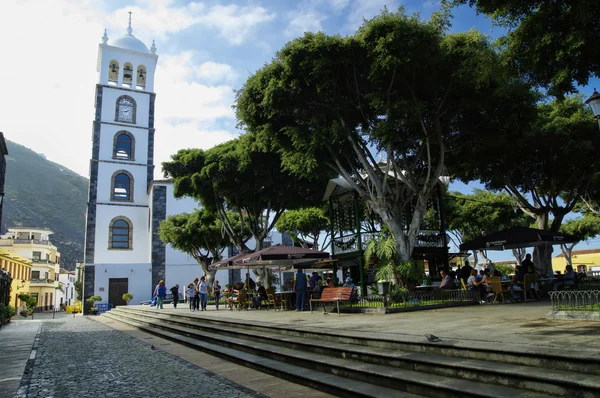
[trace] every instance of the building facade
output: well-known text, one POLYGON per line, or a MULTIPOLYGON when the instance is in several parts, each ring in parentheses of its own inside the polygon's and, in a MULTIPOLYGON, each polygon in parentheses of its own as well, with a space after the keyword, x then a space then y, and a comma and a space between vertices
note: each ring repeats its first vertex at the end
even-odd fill
MULTIPOLYGON (((19 258, 27 260, 29 266, 13 268, 11 275, 14 279, 13 284, 24 285, 18 293, 28 293, 37 299, 36 310, 54 310, 54 300, 58 286, 58 273, 60 265, 60 254, 56 246, 51 243, 50 236, 53 232, 43 228, 9 228, 7 233, 0 237, 0 250, 7 252, 12 256, 19 256, 19 258)), ((13 288, 13 295, 17 291, 13 288)))
POLYGON ((8 298, 8 304, 16 308, 20 307, 23 303, 18 299, 18 295, 24 293, 29 293, 30 285, 31 260, 4 249, 0 248, 0 268, 9 274, 12 279, 10 290, 10 295, 8 298))
POLYGON ((6 142, 4 136, 2 132, 0 132, 0 233, 1 231, 4 199, 5 193, 5 185, 6 163, 6 157, 8 153, 6 142))
POLYGON ((64 309, 67 305, 71 305, 76 299, 75 288, 76 276, 75 272, 60 268, 58 275, 58 287, 56 290, 54 305, 54 308, 59 309, 64 309))

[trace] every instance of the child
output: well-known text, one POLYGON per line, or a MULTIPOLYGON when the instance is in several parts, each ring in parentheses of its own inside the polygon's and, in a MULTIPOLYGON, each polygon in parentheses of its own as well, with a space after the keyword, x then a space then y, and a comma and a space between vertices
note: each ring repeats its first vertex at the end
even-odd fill
POLYGON ((193 313, 194 309, 194 304, 195 288, 193 283, 190 283, 187 288, 186 291, 186 296, 189 304, 189 308, 193 313))

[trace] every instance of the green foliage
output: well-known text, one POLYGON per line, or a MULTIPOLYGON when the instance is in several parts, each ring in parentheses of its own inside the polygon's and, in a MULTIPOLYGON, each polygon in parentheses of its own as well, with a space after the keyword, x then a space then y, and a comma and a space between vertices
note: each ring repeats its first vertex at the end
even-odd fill
MULTIPOLYGON (((188 254, 196 260, 202 267, 205 274, 208 274, 208 266, 211 262, 210 257, 214 261, 220 260, 221 253, 228 245, 230 241, 228 236, 223 233, 223 224, 216 214, 205 208, 190 214, 186 213, 170 216, 165 220, 161 221, 159 229, 160 238, 165 244, 169 243, 175 248, 188 254)), ((231 226, 234 230, 239 230, 240 220, 236 214, 227 211, 226 216, 231 226)))
POLYGON ((514 274, 515 270, 516 269, 512 266, 505 264, 496 264, 495 262, 494 266, 494 270, 498 271, 503 275, 507 277, 511 274, 514 274))
POLYGON ((4 321, 10 320, 12 317, 16 315, 16 313, 15 308, 10 305, 5 305, 4 303, 0 303, 0 324, 4 323, 4 321))
POLYGON ((122 295, 122 299, 127 302, 125 303, 128 305, 131 300, 132 300, 134 296, 133 294, 128 292, 129 293, 125 293, 122 295))
POLYGON ((279 152, 284 169, 299 175, 308 175, 327 166, 345 179, 372 211, 377 214, 395 236, 398 256, 403 260, 410 259, 429 197, 438 189, 439 178, 445 170, 446 154, 464 145, 477 136, 493 137, 506 119, 517 119, 522 105, 532 106, 534 101, 527 87, 504 71, 500 59, 487 39, 478 32, 451 34, 445 32, 443 18, 425 22, 414 16, 384 11, 361 26, 355 35, 345 37, 309 33, 286 44, 271 62, 252 75, 237 95, 236 112, 241 125, 251 131, 261 147, 279 152), (373 155, 373 148, 387 159, 380 162, 373 155))
MULTIPOLYGON (((329 235, 329 221, 324 207, 309 207, 295 210, 287 210, 279 219, 276 224, 277 230, 282 233, 287 232, 295 243, 299 243, 304 247, 306 242, 313 244, 313 248, 317 244, 320 236, 324 230, 329 235)), ((325 249, 325 246, 319 249, 325 249)))
POLYGON ((600 64, 598 57, 600 46, 598 39, 600 32, 600 9, 596 0, 547 1, 539 0, 445 0, 458 4, 468 3, 480 12, 492 17, 497 24, 509 28, 508 35, 500 40, 506 58, 521 74, 525 74, 534 84, 549 87, 552 94, 559 95, 576 92, 575 84, 583 86, 587 85, 589 78, 598 75, 600 64))
POLYGON ((80 281, 76 281, 75 284, 75 291, 77 296, 77 300, 81 300, 83 296, 83 283, 80 281))
POLYGON ((571 219, 565 222, 561 225, 560 232, 570 234, 578 237, 583 241, 596 236, 600 234, 600 218, 594 215, 585 213, 582 217, 571 219))
POLYGON ((61 253, 61 267, 74 271, 77 262, 82 262, 83 256, 85 214, 88 189, 88 180, 58 164, 49 161, 40 155, 22 146, 7 140, 8 155, 7 160, 5 194, 3 205, 3 227, 35 227, 51 229, 54 233, 51 237, 51 242, 56 245, 61 253))
POLYGON ((318 204, 322 198, 323 188, 330 176, 324 173, 314 173, 311 177, 299 178, 281 170, 281 159, 277 153, 257 146, 255 137, 248 133, 240 138, 216 146, 208 150, 190 149, 182 150, 171 157, 172 161, 162 163, 165 176, 174 178, 174 191, 176 196, 189 196, 200 200, 204 207, 217 214, 222 223, 225 232, 240 251, 245 251, 247 238, 245 231, 249 230, 260 245, 285 210, 318 204), (237 212, 241 221, 239 228, 235 229, 228 217, 227 209, 237 212))
POLYGON ((476 188, 471 195, 458 192, 452 192, 446 196, 444 201, 446 226, 448 231, 453 231, 459 238, 458 244, 475 239, 482 236, 514 226, 530 226, 531 218, 523 213, 517 206, 515 200, 505 193, 496 193, 476 188))
POLYGON ((25 303, 27 308, 32 313, 34 309, 37 304, 37 299, 33 296, 30 295, 26 293, 20 293, 22 294, 18 294, 17 298, 25 303))
POLYGON ((88 298, 87 297, 86 302, 93 307, 96 302, 101 301, 102 301, 102 297, 100 296, 92 296, 88 298))
POLYGON ((399 285, 392 284, 389 288, 389 295, 388 295, 390 303, 400 303, 408 301, 409 297, 409 290, 406 288, 399 285))

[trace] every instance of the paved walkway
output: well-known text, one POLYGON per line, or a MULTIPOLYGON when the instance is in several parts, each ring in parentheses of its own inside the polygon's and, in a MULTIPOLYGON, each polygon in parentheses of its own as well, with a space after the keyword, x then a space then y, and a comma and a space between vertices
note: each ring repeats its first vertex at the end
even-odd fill
POLYGON ((41 321, 30 321, 28 322, 15 320, 0 328, 0 339, 2 346, 0 353, 0 398, 12 398, 18 390, 25 371, 28 360, 32 354, 32 349, 35 338, 41 326, 41 321))

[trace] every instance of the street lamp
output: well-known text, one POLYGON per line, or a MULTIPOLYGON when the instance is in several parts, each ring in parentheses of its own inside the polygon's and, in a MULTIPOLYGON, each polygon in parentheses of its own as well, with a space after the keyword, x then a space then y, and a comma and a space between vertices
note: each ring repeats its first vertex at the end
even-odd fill
POLYGON ((600 94, 594 88, 594 91, 592 95, 584 102, 589 105, 592 111, 594 116, 596 119, 600 119, 600 94))

